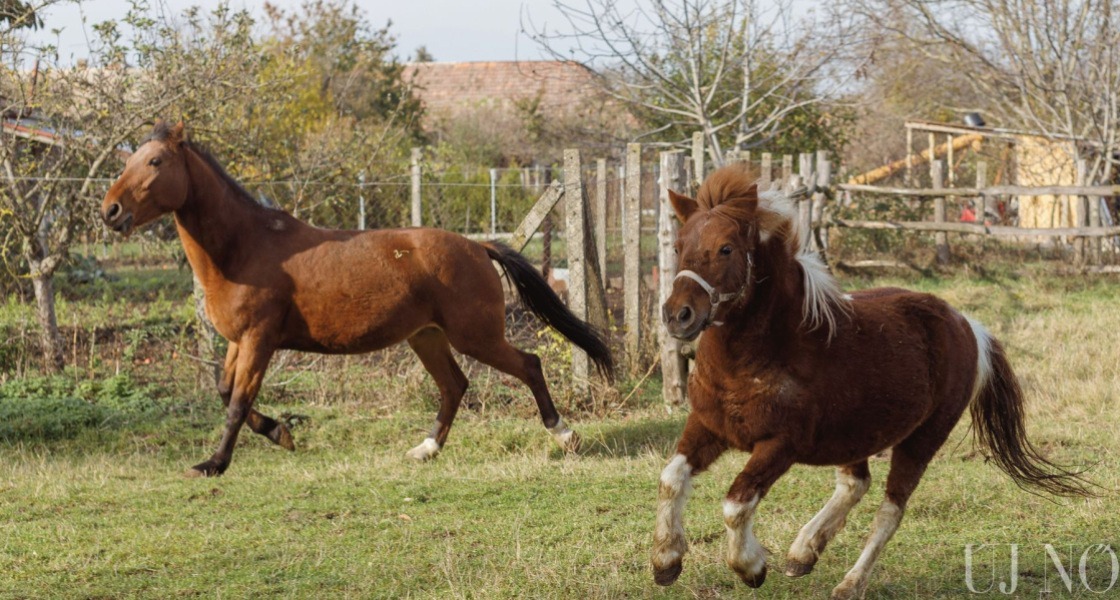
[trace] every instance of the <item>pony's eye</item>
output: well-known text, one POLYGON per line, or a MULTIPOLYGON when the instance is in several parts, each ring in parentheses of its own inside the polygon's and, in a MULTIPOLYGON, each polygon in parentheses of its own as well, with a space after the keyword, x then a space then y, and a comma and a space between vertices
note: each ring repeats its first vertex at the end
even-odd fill
POLYGON ((157 157, 150 160, 148 164, 150 166, 154 166, 152 167, 159 166, 161 163, 161 159, 157 157))
POLYGON ((732 253, 732 249, 731 245, 725 245, 721 247, 719 251, 721 255, 729 255, 732 253))

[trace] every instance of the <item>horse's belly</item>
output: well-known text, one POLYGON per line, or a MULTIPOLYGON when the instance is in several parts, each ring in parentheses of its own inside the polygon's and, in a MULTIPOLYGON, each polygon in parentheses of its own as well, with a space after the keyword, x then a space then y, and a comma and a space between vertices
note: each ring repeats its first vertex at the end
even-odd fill
POLYGON ((290 315, 283 347, 303 351, 333 354, 353 354, 375 351, 397 344, 432 322, 424 310, 398 308, 386 311, 370 310, 346 310, 341 306, 337 311, 307 315, 290 315))

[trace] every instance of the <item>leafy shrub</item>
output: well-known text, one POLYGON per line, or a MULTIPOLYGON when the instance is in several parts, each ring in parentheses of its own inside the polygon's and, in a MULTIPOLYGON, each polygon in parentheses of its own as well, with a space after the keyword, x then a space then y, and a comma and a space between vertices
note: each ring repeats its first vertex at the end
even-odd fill
POLYGON ((143 418, 151 418, 165 412, 166 405, 158 400, 158 390, 152 386, 138 384, 128 375, 121 374, 102 380, 86 380, 77 382, 65 376, 37 377, 15 380, 0 384, 0 440, 40 439, 44 440, 74 437, 84 429, 117 426, 143 418))

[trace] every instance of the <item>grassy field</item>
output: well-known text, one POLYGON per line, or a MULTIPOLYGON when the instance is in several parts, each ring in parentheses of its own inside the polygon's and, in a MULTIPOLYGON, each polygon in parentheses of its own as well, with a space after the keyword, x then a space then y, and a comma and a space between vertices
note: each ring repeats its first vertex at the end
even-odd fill
MULTIPOLYGON (((188 274, 174 268, 145 267, 112 271, 119 279, 65 289, 59 317, 73 342, 73 367, 62 377, 42 378, 29 367, 23 340, 34 338, 28 307, 12 299, 0 307, 0 333, 11 342, 0 382, 0 598, 340 597, 824 598, 857 558, 882 493, 887 461, 872 461, 873 487, 810 576, 792 581, 779 573, 789 543, 833 491, 831 469, 795 467, 761 504, 755 532, 772 553, 770 577, 763 588, 751 592, 722 564, 724 538, 720 500, 747 456, 730 452, 699 480, 685 514, 690 548, 679 583, 664 589, 654 586, 648 565, 658 474, 670 455, 685 417, 659 405, 656 377, 632 394, 634 380, 592 405, 578 405, 564 395, 563 351, 532 335, 523 343, 541 349, 563 412, 585 438, 578 456, 563 456, 537 421, 528 393, 503 376, 470 364, 473 405, 461 411, 444 453, 428 464, 413 464, 403 453, 423 438, 434 414, 435 390, 416 364, 398 351, 367 358, 284 357, 259 403, 265 413, 292 418, 299 451, 288 454, 246 431, 229 472, 218 479, 184 479, 181 471, 209 455, 220 434, 222 418, 217 396, 198 383, 201 364, 189 358, 193 341, 188 274)), ((1040 597, 1107 598, 1084 589, 1075 564, 1093 543, 1120 547, 1120 431, 1120 360, 1113 342, 1120 327, 1120 284, 1114 279, 1037 276, 1042 269, 1023 266, 990 274, 965 270, 935 278, 845 279, 847 289, 897 284, 937 293, 982 320, 1006 343, 1029 395, 1031 437, 1056 461, 1092 465, 1091 477, 1107 489, 1099 499, 1054 501, 1021 491, 973 448, 965 419, 930 469, 873 576, 867 598, 1040 597), (1009 581, 1010 544, 1018 544, 1018 587, 1010 597, 998 593, 998 581, 1009 581), (970 594, 964 577, 967 544, 991 544, 973 554, 974 588, 987 594, 970 594), (1068 593, 1043 544, 1053 545, 1070 573, 1073 591, 1068 593)), ((1109 555, 1090 551, 1086 578, 1096 591, 1109 586, 1109 555)))

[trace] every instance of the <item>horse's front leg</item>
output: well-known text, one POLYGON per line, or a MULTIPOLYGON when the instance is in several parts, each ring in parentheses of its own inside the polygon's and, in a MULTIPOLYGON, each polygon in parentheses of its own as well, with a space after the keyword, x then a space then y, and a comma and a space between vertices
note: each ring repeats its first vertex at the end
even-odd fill
POLYGON ((236 347, 231 360, 234 364, 232 381, 227 408, 227 418, 224 433, 217 449, 210 459, 191 468, 186 474, 193 477, 220 475, 228 468, 240 429, 251 412, 252 404, 258 392, 270 359, 274 351, 273 346, 258 339, 243 340, 236 347))
POLYGON ((728 535, 726 562, 749 587, 756 588, 762 585, 766 576, 766 552, 752 532, 755 512, 759 503, 776 480, 794 464, 794 455, 786 445, 776 440, 768 440, 755 445, 748 463, 733 483, 723 504, 724 519, 728 535))
POLYGON ((726 450, 727 444, 701 425, 693 412, 686 423, 683 435, 678 443, 677 453, 670 461, 661 474, 658 493, 658 505, 651 562, 656 583, 660 585, 671 585, 681 574, 683 556, 688 548, 683 525, 683 510, 691 484, 691 478, 705 469, 726 450))
MULTIPOLYGON (((294 440, 287 426, 259 412, 255 409, 250 409, 246 421, 253 431, 265 437, 274 443, 290 451, 295 451, 294 440)), ((236 366, 238 354, 238 345, 234 342, 229 342, 222 375, 218 383, 218 391, 224 406, 228 408, 231 400, 236 372, 236 366)))

